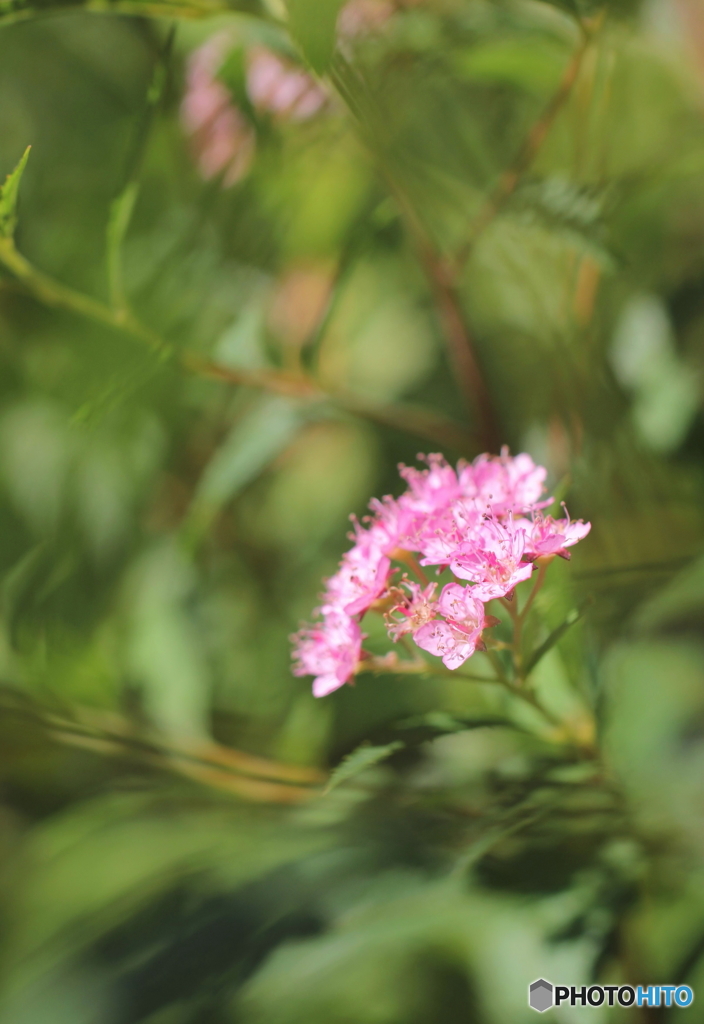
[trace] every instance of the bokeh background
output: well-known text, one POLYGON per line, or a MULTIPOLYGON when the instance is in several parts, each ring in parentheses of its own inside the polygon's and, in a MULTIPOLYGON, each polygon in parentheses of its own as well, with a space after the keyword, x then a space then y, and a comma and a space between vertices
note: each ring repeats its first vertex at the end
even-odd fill
MULTIPOLYGON (((676 1019, 704 1020, 704 563, 701 559, 704 486, 704 9, 698 0, 650 0, 599 7, 520 0, 364 0, 245 4, 108 3, 66 7, 0 1, 0 174, 10 173, 31 144, 18 202, 17 250, 51 281, 0 267, 0 1017, 2 1024, 511 1024, 531 1019, 525 985, 541 975, 566 985, 601 980, 701 984, 702 996, 676 1019), (320 702, 290 671, 289 636, 307 617, 346 543, 350 512, 362 516, 370 496, 400 492, 396 466, 430 450, 465 459, 506 444, 548 466, 551 492, 594 527, 571 561, 554 566, 537 605, 545 632, 581 616, 535 668, 534 683, 569 716, 596 716, 601 758, 585 764, 528 723, 522 730, 495 726, 496 696, 464 680, 366 675, 320 702), (327 772, 366 740, 392 755, 324 794, 327 772)), ((560 1021, 621 1019, 616 1010, 550 1011, 560 1021)), ((668 1011, 628 1011, 623 1018, 669 1020, 668 1011)))

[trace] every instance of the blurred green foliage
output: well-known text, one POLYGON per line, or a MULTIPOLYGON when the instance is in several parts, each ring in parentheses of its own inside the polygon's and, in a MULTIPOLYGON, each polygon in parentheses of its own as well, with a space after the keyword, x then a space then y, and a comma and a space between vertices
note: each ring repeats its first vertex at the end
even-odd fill
MULTIPOLYGON (((704 21, 695 0, 596 5, 515 0, 317 0, 242 4, 121 0, 83 6, 0 0, 0 174, 10 174, 31 144, 29 161, 0 197, 0 1021, 4 1024, 500 1024, 530 1019, 525 985, 541 975, 557 981, 704 982, 704 571, 702 563, 704 310, 704 21), (398 491, 397 463, 440 448, 454 459, 506 443, 549 467, 551 491, 594 528, 569 565, 552 566, 528 642, 544 652, 530 678, 547 707, 586 734, 595 715, 598 754, 588 757, 546 730, 530 707, 511 715, 503 695, 457 678, 369 676, 319 702, 289 670, 289 640, 343 551, 350 512, 363 515, 369 496, 398 491), (197 134, 189 139, 182 106, 197 49, 224 31, 228 50, 216 74, 250 154, 230 182, 225 165, 204 181, 197 134), (308 118, 264 109, 247 95, 247 60, 265 46, 294 73, 319 72, 322 105, 308 118)), ((701 1020, 697 1002, 677 1019, 701 1020)))

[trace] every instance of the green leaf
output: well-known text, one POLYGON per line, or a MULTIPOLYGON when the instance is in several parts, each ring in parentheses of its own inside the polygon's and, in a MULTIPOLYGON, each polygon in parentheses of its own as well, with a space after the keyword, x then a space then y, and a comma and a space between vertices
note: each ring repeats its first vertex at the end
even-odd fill
POLYGON ((534 40, 528 47, 524 37, 489 42, 474 47, 457 58, 456 69, 462 77, 479 81, 509 83, 541 95, 556 88, 568 57, 564 45, 552 40, 534 40))
POLYGON ((190 543, 198 543, 222 507, 268 467, 270 463, 288 446, 303 422, 300 404, 293 399, 280 396, 264 395, 257 400, 244 416, 237 421, 216 452, 202 475, 188 515, 184 531, 190 543))
POLYGON ((109 286, 111 304, 117 308, 123 308, 125 304, 125 298, 123 281, 121 252, 123 241, 130 223, 139 189, 137 182, 133 181, 128 183, 122 192, 111 204, 106 234, 107 248, 107 262, 109 286))
POLYGON ((133 567, 126 585, 125 654, 130 676, 139 688, 144 707, 150 719, 164 736, 186 742, 208 742, 208 703, 212 685, 211 674, 203 631, 197 628, 191 610, 196 600, 197 578, 192 565, 178 543, 170 539, 156 544, 142 554, 133 567))
POLYGON ((363 744, 347 756, 332 772, 326 789, 326 793, 359 774, 368 768, 388 758, 394 753, 406 745, 400 741, 395 741, 389 744, 380 746, 372 746, 368 744, 363 744))
POLYGON ((580 186, 560 175, 551 175, 539 180, 526 180, 517 187, 512 206, 526 224, 534 223, 539 224, 595 260, 605 272, 613 273, 619 262, 619 257, 610 244, 604 213, 607 197, 605 189, 596 187, 580 186))
POLYGON ((434 711, 402 720, 397 724, 396 728, 406 730, 419 730, 424 734, 424 738, 476 729, 502 727, 516 729, 516 724, 509 719, 496 716, 486 716, 479 718, 471 718, 444 711, 434 711))
POLYGON ((252 120, 256 120, 256 113, 247 88, 247 70, 246 51, 244 46, 236 46, 230 50, 217 72, 216 78, 225 85, 231 93, 237 106, 252 120))
POLYGON ((29 157, 31 146, 28 146, 15 169, 6 179, 0 190, 0 238, 11 238, 14 234, 17 222, 16 209, 20 182, 29 157))
POLYGON ((525 668, 526 675, 530 673, 544 656, 557 644, 562 637, 584 614, 584 609, 581 610, 573 609, 567 616, 565 620, 554 630, 550 634, 544 642, 534 651, 529 659, 525 668))
POLYGON ((287 5, 291 35, 300 48, 304 57, 314 71, 319 74, 325 73, 331 61, 335 46, 337 17, 343 0, 288 0, 287 5))

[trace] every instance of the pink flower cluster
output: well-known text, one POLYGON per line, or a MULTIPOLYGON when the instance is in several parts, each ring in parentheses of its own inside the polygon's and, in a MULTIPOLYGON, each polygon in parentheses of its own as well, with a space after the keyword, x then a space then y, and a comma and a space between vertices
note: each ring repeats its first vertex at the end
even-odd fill
POLYGON ((363 638, 360 622, 369 609, 384 612, 389 635, 394 642, 409 634, 418 647, 441 658, 446 667, 456 669, 482 645, 482 630, 497 621, 485 613, 485 604, 495 598, 510 597, 516 585, 532 576, 535 558, 552 554, 568 558, 568 549, 588 534, 591 524, 542 514, 553 499, 542 500, 546 471, 525 454, 511 457, 505 449, 500 456, 481 455, 472 463, 460 462, 455 470, 437 453, 423 458, 428 468, 399 467, 408 489, 397 499, 388 496, 371 502, 372 515, 362 524, 354 522, 353 547, 344 555, 338 572, 328 580, 316 622, 294 635, 294 675, 314 675, 313 693, 320 698, 347 683, 361 666, 363 638), (392 562, 411 563, 415 560, 440 572, 449 569, 455 579, 437 593, 438 583, 423 585, 404 576, 396 581, 392 562))
POLYGON ((233 104, 230 92, 216 76, 232 46, 231 34, 225 31, 216 33, 190 55, 187 68, 185 93, 182 101, 180 113, 182 127, 190 142, 200 176, 206 181, 222 174, 224 187, 232 186, 247 174, 255 154, 255 135, 251 124, 241 111, 233 104))
MULTIPOLYGON (((248 173, 255 155, 256 139, 254 128, 248 117, 234 104, 230 91, 217 76, 228 55, 237 44, 236 36, 225 30, 216 33, 190 55, 187 68, 185 92, 180 111, 182 127, 189 138, 199 172, 206 181, 221 174, 224 187, 233 185, 248 173)), ((263 46, 254 46, 246 51, 246 89, 251 104, 258 111, 281 120, 302 121, 316 115, 330 99, 325 89, 300 67, 263 46)))

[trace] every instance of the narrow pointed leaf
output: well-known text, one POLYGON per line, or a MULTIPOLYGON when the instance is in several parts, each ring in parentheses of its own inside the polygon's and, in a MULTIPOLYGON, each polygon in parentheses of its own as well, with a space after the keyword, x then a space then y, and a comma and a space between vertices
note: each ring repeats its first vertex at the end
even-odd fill
POLYGON ((317 74, 324 74, 331 61, 335 46, 337 17, 343 0, 288 0, 287 5, 291 35, 300 48, 305 59, 317 74))
POLYGON ((520 728, 509 719, 496 716, 486 716, 475 718, 458 715, 445 711, 435 711, 402 720, 397 724, 396 728, 404 730, 419 730, 425 739, 445 734, 466 731, 483 728, 520 728))
POLYGON ((301 403, 287 397, 276 395, 263 395, 233 427, 213 456, 203 473, 184 524, 184 535, 190 544, 198 544, 206 534, 220 510, 270 465, 289 445, 304 422, 301 403))
POLYGON ((395 741, 389 744, 381 746, 374 746, 363 744, 347 756, 332 772, 325 791, 329 792, 340 784, 353 778, 368 768, 387 759, 398 750, 404 747, 404 743, 400 741, 395 741))
POLYGON ((0 190, 0 238, 11 238, 14 234, 17 222, 17 204, 20 182, 29 157, 31 146, 28 146, 18 164, 12 173, 8 175, 0 190))
POLYGON ((526 674, 529 674, 539 662, 565 634, 584 614, 584 610, 579 611, 575 609, 567 615, 567 617, 563 623, 554 630, 547 638, 533 653, 529 659, 525 669, 526 674))
POLYGON ((124 289, 122 275, 122 245, 130 223, 138 193, 138 183, 131 181, 117 198, 111 203, 106 235, 107 247, 107 262, 110 294, 111 302, 114 307, 122 307, 125 303, 124 289))

